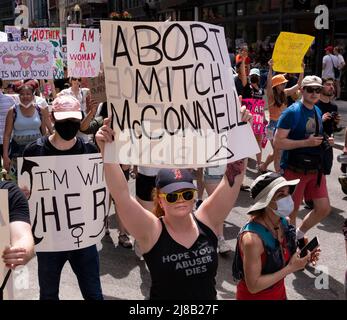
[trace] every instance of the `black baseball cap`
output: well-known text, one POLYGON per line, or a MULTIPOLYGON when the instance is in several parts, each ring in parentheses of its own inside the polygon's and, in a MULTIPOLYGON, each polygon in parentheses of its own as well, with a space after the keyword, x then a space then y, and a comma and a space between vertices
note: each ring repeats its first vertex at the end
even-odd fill
POLYGON ((164 193, 171 193, 183 189, 193 189, 197 190, 197 189, 193 182, 193 177, 191 172, 187 169, 160 169, 156 177, 155 185, 157 189, 164 193))

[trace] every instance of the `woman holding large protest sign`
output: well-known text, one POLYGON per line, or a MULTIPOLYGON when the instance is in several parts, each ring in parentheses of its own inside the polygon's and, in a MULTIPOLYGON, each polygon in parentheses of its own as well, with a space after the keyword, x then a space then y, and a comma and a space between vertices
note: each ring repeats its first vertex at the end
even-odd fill
MULTIPOLYGON (((138 243, 151 274, 152 282, 150 294, 150 299, 216 299, 215 280, 218 265, 217 246, 217 235, 218 229, 232 208, 238 196, 245 169, 245 159, 228 164, 224 177, 214 193, 203 202, 193 215, 194 197, 196 190, 191 173, 186 169, 161 169, 156 177, 155 206, 155 213, 160 216, 159 218, 151 212, 145 209, 131 196, 121 168, 118 164, 110 163, 104 163, 106 181, 110 192, 117 204, 117 209, 120 217, 128 231, 132 234, 138 243)), ((103 154, 105 143, 112 142, 115 133, 109 126, 109 119, 96 135, 96 140, 103 154)), ((243 108, 242 121, 251 119, 249 112, 243 108)))
MULTIPOLYGON (((287 97, 292 95, 297 92, 301 85, 302 80, 303 80, 305 65, 306 64, 302 63, 302 72, 299 77, 297 84, 290 88, 286 88, 286 84, 288 81, 284 76, 284 74, 278 74, 273 77, 273 61, 271 58, 268 63, 269 67, 267 81, 266 94, 268 99, 268 103, 269 115, 270 120, 267 126, 267 137, 270 141, 273 148, 273 138, 274 134, 277 124, 279 118, 281 114, 287 107, 287 97)), ((260 167, 260 172, 266 172, 268 166, 273 160, 276 173, 280 171, 279 163, 280 161, 280 154, 279 150, 274 149, 273 153, 268 155, 267 159, 260 167)))

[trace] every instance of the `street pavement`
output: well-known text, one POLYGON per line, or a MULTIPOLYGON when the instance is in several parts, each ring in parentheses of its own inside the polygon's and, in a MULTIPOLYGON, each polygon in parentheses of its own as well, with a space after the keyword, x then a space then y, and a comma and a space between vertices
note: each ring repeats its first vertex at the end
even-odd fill
MULTIPOLYGON (((346 206, 347 195, 342 192, 338 180, 340 173, 340 166, 336 160, 336 156, 341 153, 344 137, 344 130, 335 136, 336 147, 334 151, 334 163, 331 175, 327 177, 328 187, 332 209, 331 214, 323 221, 308 232, 309 239, 318 235, 322 251, 318 266, 308 268, 304 271, 287 276, 286 281, 288 298, 294 300, 309 300, 313 299, 332 300, 340 300, 345 299, 344 290, 346 263, 346 254, 344 238, 341 231, 343 223, 347 217, 346 206)), ((113 213, 109 218, 110 224, 110 235, 105 237, 99 246, 101 281, 105 299, 138 299, 142 300, 148 298, 149 293, 150 277, 144 261, 139 259, 131 249, 126 249, 117 245, 118 232, 116 226, 115 217, 113 213)), ((216 289, 218 293, 218 299, 225 300, 235 298, 236 284, 233 279, 231 270, 237 233, 247 220, 246 210, 252 203, 248 192, 241 191, 238 201, 226 220, 224 225, 225 237, 234 250, 225 256, 220 255, 216 289)), ((17 270, 14 277, 15 299, 31 300, 39 299, 39 290, 37 276, 37 261, 34 257, 28 265, 17 270)), ((62 274, 60 288, 60 298, 66 300, 82 299, 76 278, 68 264, 65 264, 62 274)), ((254 158, 249 160, 245 184, 250 185, 257 175, 254 158)), ((341 125, 347 127, 347 101, 337 101, 342 118, 341 125)), ((298 219, 298 224, 308 211, 302 207, 298 219)), ((264 150, 263 159, 270 151, 269 142, 264 150)), ((134 180, 131 179, 129 183, 132 193, 134 193, 134 180)))

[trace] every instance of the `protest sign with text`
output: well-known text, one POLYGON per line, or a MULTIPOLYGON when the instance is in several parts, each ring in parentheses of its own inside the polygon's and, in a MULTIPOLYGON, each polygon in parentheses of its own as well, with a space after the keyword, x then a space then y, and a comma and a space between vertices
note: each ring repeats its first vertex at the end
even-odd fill
POLYGON ((98 243, 104 235, 106 221, 108 213, 109 198, 104 179, 102 157, 98 154, 85 154, 81 155, 18 158, 19 178, 19 185, 27 186, 30 191, 29 204, 36 252, 49 251, 61 251, 81 249, 98 243))
POLYGON ((116 133, 115 143, 106 145, 105 158, 108 162, 116 161, 120 163, 162 167, 174 167, 213 166, 247 157, 258 152, 258 148, 249 124, 241 122, 239 111, 240 104, 233 79, 223 28, 199 22, 145 22, 101 21, 102 41, 108 110, 113 119, 112 126, 116 133))
POLYGON ((72 28, 67 28, 67 55, 68 77, 97 77, 99 73, 100 69, 100 35, 98 29, 72 28))
POLYGON ((93 99, 94 100, 99 103, 105 102, 107 98, 106 98, 105 77, 104 73, 100 72, 98 76, 94 78, 82 78, 81 87, 85 87, 90 89, 90 92, 93 99))
POLYGON ((314 37, 307 35, 303 34, 299 34, 287 32, 281 32, 276 41, 272 57, 273 61, 273 70, 280 72, 295 73, 299 73, 303 72, 301 64, 306 53, 313 41, 314 37))
MULTIPOLYGON (((8 190, 2 188, 0 191, 0 250, 1 254, 3 249, 4 251, 5 246, 10 245, 10 237, 9 218, 8 195, 8 190)), ((5 265, 1 257, 0 258, 0 287, 4 286, 3 290, 0 294, 2 294, 4 299, 12 299, 13 297, 12 278, 7 279, 8 274, 9 270, 5 265)))
POLYGON ((252 127, 254 134, 258 135, 262 135, 264 132, 265 127, 264 120, 264 113, 265 101, 262 99, 243 99, 242 101, 242 105, 245 105, 252 115, 253 119, 252 123, 252 127))
POLYGON ((53 71, 52 67, 53 63, 53 55, 52 44, 49 42, 37 42, 33 43, 27 42, 0 42, 0 77, 4 80, 42 79, 53 79, 53 71))
POLYGON ((28 31, 28 41, 48 41, 52 44, 54 64, 53 65, 53 73, 54 79, 64 79, 64 69, 62 49, 62 30, 59 28, 29 28, 28 31))
POLYGON ((10 35, 9 40, 10 41, 20 42, 21 40, 21 27, 17 26, 5 26, 4 31, 8 34, 10 35))

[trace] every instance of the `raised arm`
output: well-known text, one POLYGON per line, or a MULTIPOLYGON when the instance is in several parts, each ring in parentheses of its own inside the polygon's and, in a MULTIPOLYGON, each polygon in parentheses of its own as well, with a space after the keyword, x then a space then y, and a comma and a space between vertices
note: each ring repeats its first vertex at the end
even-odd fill
MULTIPOLYGON (((119 164, 111 163, 104 163, 104 170, 106 182, 110 193, 115 202, 118 214, 125 227, 128 231, 138 242, 143 253, 148 252, 153 246, 159 237, 161 230, 161 225, 159 219, 152 213, 141 206, 130 194, 127 183, 122 170, 119 164)), ((98 131, 96 135, 96 140, 103 155, 105 143, 109 143, 113 140, 114 134, 113 130, 109 127, 110 119, 106 119, 104 124, 98 131)))
POLYGON ((269 106, 272 102, 274 98, 273 97, 272 80, 272 76, 273 70, 272 72, 273 61, 271 58, 268 62, 269 68, 267 78, 266 93, 268 100, 268 104, 269 106))
POLYGON ((302 81, 304 76, 304 72, 305 66, 304 62, 302 62, 302 70, 304 70, 300 73, 297 84, 289 88, 284 89, 284 91, 287 96, 289 96, 297 92, 301 86, 302 81))
MULTIPOLYGON (((204 223, 217 233, 218 228, 223 222, 234 206, 237 199, 244 176, 247 164, 247 160, 246 159, 233 162, 228 164, 224 177, 216 189, 202 204, 195 215, 204 223)), ((241 109, 242 121, 251 121, 252 116, 244 105, 241 109)))
POLYGON ((218 227, 221 225, 234 206, 239 194, 240 189, 244 176, 247 160, 240 160, 229 164, 228 165, 224 177, 216 189, 200 206, 196 214, 197 218, 212 229, 217 234, 218 227))
POLYGON ((245 67, 246 62, 247 54, 243 53, 241 53, 242 59, 240 67, 240 79, 242 83, 242 85, 244 88, 247 84, 247 79, 245 67))

